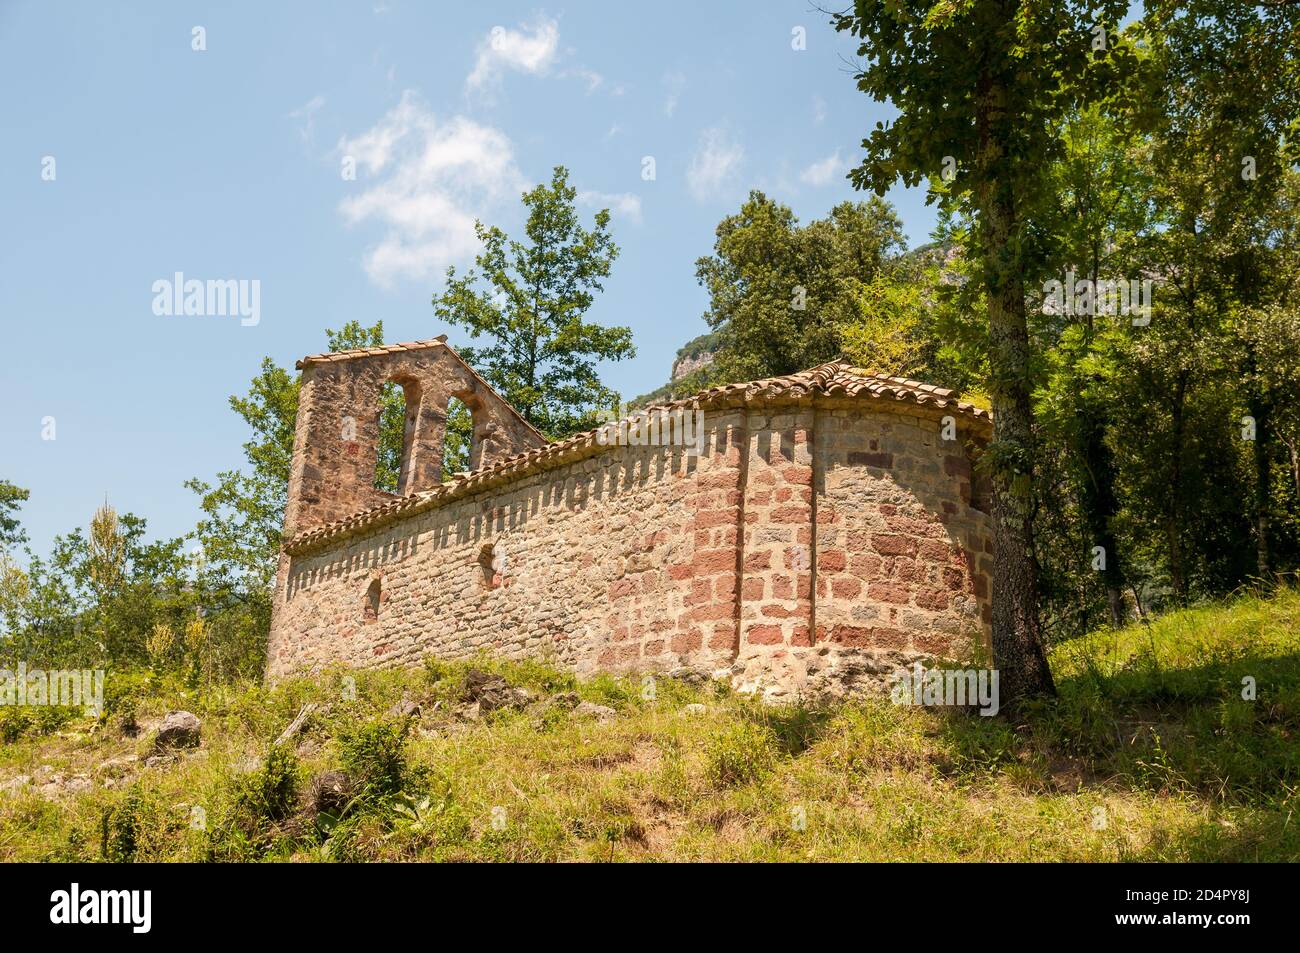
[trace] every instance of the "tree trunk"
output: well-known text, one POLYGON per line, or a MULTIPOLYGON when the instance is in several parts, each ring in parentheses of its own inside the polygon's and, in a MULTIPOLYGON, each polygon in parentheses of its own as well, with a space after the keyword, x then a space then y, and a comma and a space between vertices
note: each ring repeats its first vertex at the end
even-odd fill
POLYGON ((1182 466, 1185 430, 1185 405, 1188 374, 1180 370, 1177 380, 1171 413, 1172 423, 1172 466, 1170 478, 1170 494, 1167 514, 1166 533, 1171 584, 1177 605, 1186 605, 1188 590, 1181 541, 1182 466))
POLYGON ((1115 468, 1113 456, 1105 441, 1105 424, 1095 409, 1083 402, 1078 409, 1080 437, 1078 451, 1084 472, 1080 504, 1084 520, 1094 545, 1103 547, 1105 560, 1101 575, 1106 593, 1109 623, 1114 628, 1122 627, 1127 621, 1123 595, 1124 577, 1117 538, 1112 528, 1112 521, 1119 510, 1114 488, 1115 468))
POLYGON ((994 415, 993 439, 986 456, 993 488, 992 508, 994 552, 992 591, 992 646, 1004 706, 1013 707, 1022 698, 1056 693, 1043 650, 1038 605, 1038 574, 1033 533, 1033 414, 1031 402, 1028 334, 1022 260, 1017 247, 1017 219, 1014 186, 1016 176, 1006 160, 1006 89, 1003 81, 986 68, 979 81, 977 112, 980 147, 977 195, 988 304, 990 388, 994 415))
POLYGON ((1271 552, 1270 514, 1272 490, 1269 444, 1271 437, 1271 416, 1269 407, 1262 398, 1252 397, 1249 403, 1249 411, 1255 422, 1255 437, 1253 452, 1256 474, 1255 497, 1255 519, 1257 562, 1257 570, 1260 586, 1270 588, 1273 582, 1271 552))

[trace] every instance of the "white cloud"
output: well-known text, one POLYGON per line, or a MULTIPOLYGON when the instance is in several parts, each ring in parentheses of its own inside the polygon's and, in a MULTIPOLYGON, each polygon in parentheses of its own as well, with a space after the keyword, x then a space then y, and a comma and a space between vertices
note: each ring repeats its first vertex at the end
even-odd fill
POLYGON ((566 78, 577 78, 587 85, 586 91, 588 95, 592 94, 604 84, 604 77, 599 73, 584 67, 578 67, 565 71, 562 75, 566 78))
POLYGON ((671 119, 675 112, 682 93, 686 84, 686 76, 679 72, 670 72, 663 75, 662 82, 667 91, 663 107, 664 114, 671 119))
POLYGON ((720 127, 714 127, 706 130, 701 136, 699 144, 687 170, 688 186, 693 196, 700 201, 713 197, 739 169, 744 157, 743 147, 731 139, 728 133, 720 127))
POLYGON ((624 218, 635 224, 640 224, 642 220, 641 198, 633 193, 607 193, 595 191, 578 191, 577 200, 582 205, 599 209, 610 208, 612 215, 624 218))
POLYGON ((834 154, 807 166, 800 174, 800 179, 803 183, 817 187, 825 186, 835 178, 844 174, 847 170, 847 164, 842 159, 838 150, 834 154))
POLYGON ((814 95, 813 100, 813 114, 814 124, 821 125, 828 115, 828 108, 824 99, 818 95, 814 95))
POLYGON ((471 256, 478 248, 473 222, 518 196, 528 185, 516 166, 512 143, 504 133, 459 115, 440 123, 412 90, 406 90, 399 103, 372 128, 355 137, 339 140, 339 154, 352 157, 365 176, 362 191, 341 201, 339 210, 350 225, 373 219, 389 227, 386 236, 364 256, 364 268, 373 281, 387 287, 399 278, 425 279, 471 256))
POLYGON ((324 105, 326 101, 323 96, 317 95, 303 105, 287 114, 290 119, 298 120, 298 132, 304 143, 311 146, 314 142, 315 124, 315 115, 324 105))
POLYGON ((502 70, 509 69, 534 74, 544 74, 555 60, 559 41, 558 23, 554 20, 540 17, 532 23, 515 30, 495 25, 478 47, 476 63, 466 82, 467 89, 478 90, 497 81, 502 70))

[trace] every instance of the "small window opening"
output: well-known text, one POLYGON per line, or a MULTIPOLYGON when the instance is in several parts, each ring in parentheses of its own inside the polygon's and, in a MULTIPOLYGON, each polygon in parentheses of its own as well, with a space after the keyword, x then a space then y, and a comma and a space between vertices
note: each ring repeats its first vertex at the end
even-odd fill
POLYGON ((363 607, 363 619, 367 622, 373 622, 378 619, 381 597, 381 580, 375 579, 370 584, 367 590, 363 607))
POLYGON ((413 430, 419 402, 412 400, 413 392, 408 392, 404 385, 396 381, 388 381, 381 388, 378 427, 378 442, 374 485, 376 489, 395 494, 403 492, 404 470, 410 443, 410 435, 413 430))
POLYGON ((458 398, 452 397, 448 401, 445 433, 443 447, 442 478, 445 483, 470 468, 470 452, 473 436, 473 423, 471 411, 465 403, 458 398))
POLYGON ((481 547, 478 558, 479 567, 482 575, 481 582, 484 589, 492 589, 501 587, 504 576, 504 553, 499 551, 493 544, 486 544, 481 547))

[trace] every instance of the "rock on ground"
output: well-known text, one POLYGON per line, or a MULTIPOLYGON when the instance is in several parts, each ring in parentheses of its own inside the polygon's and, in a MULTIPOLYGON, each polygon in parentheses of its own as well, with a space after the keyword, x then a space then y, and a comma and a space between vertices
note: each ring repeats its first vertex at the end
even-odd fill
POLYGON ((501 676, 475 669, 471 669, 465 676, 465 694, 466 700, 477 703, 479 712, 485 713, 504 708, 523 709, 532 699, 532 695, 525 689, 513 687, 501 676))
POLYGON ((584 701, 577 705, 573 710, 574 715, 581 717, 593 717, 603 721, 615 717, 617 713, 616 710, 610 707, 584 701))
POLYGON ((201 723, 197 716, 187 711, 174 711, 167 714, 159 728, 154 743, 157 750, 198 747, 200 741, 201 723))

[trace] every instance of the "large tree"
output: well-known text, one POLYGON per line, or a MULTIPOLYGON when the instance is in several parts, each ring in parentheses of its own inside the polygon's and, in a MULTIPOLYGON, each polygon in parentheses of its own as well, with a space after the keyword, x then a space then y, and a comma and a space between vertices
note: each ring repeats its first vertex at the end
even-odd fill
MULTIPOLYGON (((1118 526, 1117 462, 1111 445, 1113 392, 1108 385, 1108 355, 1131 333, 1143 334, 1145 329, 1131 327, 1131 316, 1104 312, 1095 294, 1088 295, 1094 308, 1049 310, 1042 317, 1047 374, 1036 400, 1036 412, 1049 447, 1043 455, 1058 482, 1068 484, 1069 501, 1066 506, 1047 504, 1048 519, 1077 515, 1078 532, 1062 532, 1064 548, 1054 555, 1058 575, 1089 589, 1087 582, 1096 569, 1104 592, 1109 624, 1117 628, 1127 621, 1124 566, 1128 555, 1122 551, 1118 526), (1101 560, 1093 558, 1093 547, 1101 547, 1101 560)), ((1123 122, 1099 108, 1091 108, 1065 122, 1061 157, 1047 169, 1048 180, 1060 203, 1044 210, 1045 259, 1043 277, 1063 283, 1072 275, 1098 289, 1106 283, 1143 277, 1136 246, 1151 222, 1149 173, 1139 159, 1143 143, 1123 122)), ((1076 589, 1075 620, 1085 628, 1091 624, 1090 600, 1076 589)), ((1049 498, 1052 487, 1040 487, 1040 498, 1049 498)))
POLYGON ((863 142, 866 158, 849 174, 854 186, 883 193, 898 180, 914 186, 926 179, 950 179, 949 199, 969 207, 976 224, 973 252, 987 299, 989 389, 995 417, 994 436, 984 461, 993 485, 994 562, 992 635, 994 656, 1008 703, 1055 691, 1041 641, 1033 515, 1034 423, 1031 402, 1031 362, 1026 309, 1026 277, 1035 273, 1033 222, 1049 195, 1041 168, 1060 151, 1060 123, 1104 90, 1119 42, 1109 33, 1128 9, 1124 0, 857 0, 852 11, 834 16, 835 27, 860 38, 858 88, 877 101, 889 101, 900 113, 892 121, 879 123, 863 142))
POLYGON ((18 509, 29 497, 29 491, 5 480, 0 480, 0 555, 10 546, 20 544, 27 538, 16 515, 18 509))
POLYGON ((1152 461, 1149 490, 1159 502, 1158 522, 1173 600, 1185 603, 1199 588, 1229 580, 1239 573, 1231 558, 1245 534, 1235 523, 1247 508, 1253 509, 1256 571, 1269 573, 1270 448, 1275 445, 1276 419, 1267 387, 1244 393, 1244 405, 1256 423, 1254 501, 1227 514, 1237 532, 1207 547, 1216 525, 1204 521, 1207 506, 1224 499, 1223 455, 1213 436, 1226 431, 1204 425, 1206 411, 1222 420, 1231 412, 1225 404, 1238 380, 1264 382, 1250 325, 1280 293, 1278 250, 1268 222, 1295 152, 1300 93, 1295 41, 1300 32, 1300 3, 1242 3, 1236 0, 1148 0, 1143 16, 1130 30, 1144 48, 1130 120, 1148 139, 1144 154, 1156 221, 1139 248, 1149 272, 1160 278, 1153 322, 1145 335, 1141 373, 1157 412, 1146 443, 1160 447, 1160 459, 1152 461))
MULTIPOLYGON (((709 294, 709 308, 703 317, 718 336, 718 351, 708 377, 732 382, 793 373, 835 358, 844 351, 844 329, 853 324, 868 337, 870 320, 882 311, 905 311, 907 302, 891 294, 884 280, 905 247, 902 225, 891 204, 875 196, 865 202, 842 202, 825 217, 801 226, 790 208, 754 190, 736 213, 725 218, 717 226, 713 253, 696 261, 696 278, 709 294)), ((907 349, 899 334, 889 337, 899 355, 907 349)))
POLYGON ((635 356, 630 328, 608 327, 585 320, 619 252, 610 232, 608 208, 596 212, 592 229, 583 227, 576 209, 576 189, 569 185, 567 169, 556 166, 550 184, 540 184, 521 196, 527 212, 523 241, 512 239, 499 227, 475 223, 481 247, 473 267, 461 275, 449 266, 444 290, 432 298, 439 319, 468 330, 472 339, 485 338, 491 343, 461 348, 462 355, 535 427, 555 439, 596 424, 599 412, 617 403, 619 396, 600 381, 596 364, 635 356))

